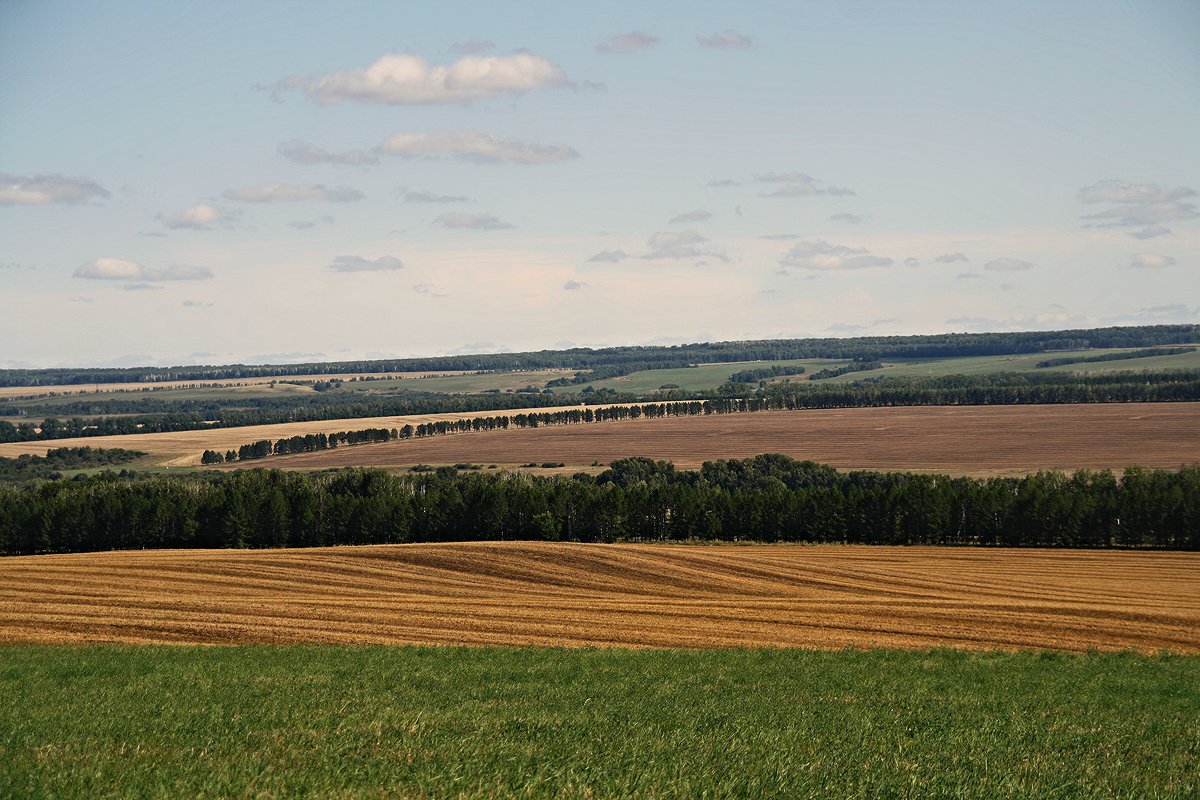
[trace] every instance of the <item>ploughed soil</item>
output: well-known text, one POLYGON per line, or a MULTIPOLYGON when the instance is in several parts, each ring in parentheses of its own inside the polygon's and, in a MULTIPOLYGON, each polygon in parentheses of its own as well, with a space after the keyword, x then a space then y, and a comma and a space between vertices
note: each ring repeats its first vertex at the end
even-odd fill
POLYGON ((138 551, 0 558, 0 642, 87 643, 356 643, 554 646, 904 648, 1115 650, 1200 652, 1200 553, 790 545, 728 546, 494 542, 243 551, 138 551))
POLYGON ((1122 469, 1130 465, 1171 468, 1200 461, 1200 403, 1115 404, 873 408, 783 411, 646 419, 457 434, 350 447, 248 462, 240 466, 309 469, 355 465, 391 467, 464 463, 510 465, 550 462, 582 467, 637 455, 671 461, 681 468, 695 468, 706 460, 749 457, 769 451, 824 463, 843 469, 905 470, 977 475, 1023 474, 1048 469, 1122 469))

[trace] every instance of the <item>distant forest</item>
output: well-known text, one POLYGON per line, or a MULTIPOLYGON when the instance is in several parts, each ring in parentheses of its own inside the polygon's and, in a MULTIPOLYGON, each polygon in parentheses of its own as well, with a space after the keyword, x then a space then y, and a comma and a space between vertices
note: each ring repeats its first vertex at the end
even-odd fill
POLYGON ((181 477, 114 475, 0 487, 0 554, 20 554, 152 548, 257 548, 508 539, 592 541, 673 541, 690 540, 891 544, 1200 549, 1200 466, 1174 472, 1131 468, 1120 478, 1108 472, 1040 473, 1022 478, 973 479, 909 473, 848 472, 773 454, 744 460, 707 462, 699 471, 678 471, 669 463, 640 458, 616 461, 602 474, 549 477, 444 469, 399 477, 381 470, 354 469, 312 474, 259 469, 181 477))
POLYGON ((872 360, 884 358, 934 358, 1020 354, 1095 348, 1150 347, 1200 342, 1200 325, 1162 325, 1068 330, 1048 332, 960 333, 914 336, 763 340, 689 344, 672 346, 636 346, 593 349, 583 348, 531 352, 275 365, 182 366, 166 367, 15 369, 0 370, 0 386, 48 386, 68 384, 218 380, 257 377, 317 375, 329 373, 463 371, 504 371, 561 368, 593 372, 589 376, 564 379, 572 383, 582 383, 644 369, 732 361, 816 358, 872 360))

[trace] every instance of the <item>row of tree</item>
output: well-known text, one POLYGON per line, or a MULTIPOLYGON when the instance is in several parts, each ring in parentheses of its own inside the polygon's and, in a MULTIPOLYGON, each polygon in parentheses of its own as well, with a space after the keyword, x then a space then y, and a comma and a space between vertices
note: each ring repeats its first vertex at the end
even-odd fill
POLYGON ((1041 473, 1023 478, 976 479, 902 473, 838 472, 829 467, 768 454, 747 460, 708 462, 698 471, 678 471, 669 463, 637 459, 615 462, 601 475, 539 476, 444 469, 401 477, 380 470, 358 469, 312 474, 267 470, 209 473, 188 477, 140 477, 110 473, 84 479, 0 487, 0 553, 17 554, 149 548, 239 548, 511 539, 595 541, 642 540, 732 540, 998 546, 1200 548, 1200 466, 1173 472, 1130 469, 1120 478, 1108 472, 1041 473))
POLYGON ((671 364, 694 364, 739 361, 821 358, 841 359, 924 358, 1018 354, 1071 349, 1141 347, 1200 342, 1200 325, 1161 325, 1079 329, 1045 332, 953 333, 932 335, 742 341, 660 346, 632 346, 595 349, 577 348, 531 352, 276 365, 178 366, 171 367, 15 369, 0 370, 0 386, 46 386, 60 384, 217 380, 234 378, 352 373, 428 372, 441 370, 500 371, 560 368, 586 370, 637 363, 659 368, 671 364))

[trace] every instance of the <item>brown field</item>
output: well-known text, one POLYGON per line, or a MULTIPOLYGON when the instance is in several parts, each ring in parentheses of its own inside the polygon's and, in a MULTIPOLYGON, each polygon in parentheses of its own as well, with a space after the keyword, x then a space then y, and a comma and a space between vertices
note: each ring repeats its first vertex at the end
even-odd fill
POLYGON ((339 449, 249 462, 245 465, 304 469, 354 465, 394 467, 464 463, 515 465, 558 461, 578 468, 634 455, 671 461, 681 468, 695 468, 707 459, 744 458, 772 451, 845 469, 912 470, 978 475, 1021 474, 1044 469, 1119 469, 1132 465, 1171 468, 1200 461, 1200 404, 1196 403, 875 408, 767 412, 638 420, 452 435, 339 449))
POLYGON ((259 643, 273 642, 674 647, 772 646, 1003 649, 1041 648, 1200 652, 1200 553, 1186 553, 812 546, 747 546, 598 545, 504 542, 402 545, 273 551, 143 551, 0 558, 0 642, 259 643))
POLYGON ((285 375, 203 380, 157 381, 115 383, 46 385, 38 386, 12 386, 0 387, 0 399, 30 398, 51 395, 88 394, 127 391, 159 390, 222 386, 259 386, 277 382, 300 382, 327 381, 333 379, 349 380, 353 378, 377 378, 390 380, 470 374, 464 371, 427 371, 421 372, 363 373, 336 373, 305 375, 285 375))

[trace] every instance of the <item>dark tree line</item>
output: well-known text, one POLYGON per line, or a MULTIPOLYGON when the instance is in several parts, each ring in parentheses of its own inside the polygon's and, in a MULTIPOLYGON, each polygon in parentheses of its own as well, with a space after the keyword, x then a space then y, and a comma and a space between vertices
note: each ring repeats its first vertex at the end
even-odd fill
POLYGON ((825 368, 814 373, 810 376, 810 380, 822 380, 858 372, 872 371, 882 368, 883 364, 879 360, 863 359, 857 359, 848 364, 837 367, 825 368))
POLYGON ((45 456, 23 454, 14 458, 0 457, 0 482, 18 482, 42 479, 56 479, 61 477, 61 471, 93 467, 102 467, 125 464, 144 456, 144 452, 115 448, 100 449, 88 447, 49 449, 45 456))
POLYGON ((802 375, 807 371, 804 366, 785 366, 775 365, 775 366, 742 370, 729 375, 728 382, 736 384, 755 383, 775 377, 802 375))
POLYGON ((513 353, 277 365, 177 366, 173 367, 14 369, 0 370, 0 386, 48 386, 66 384, 221 380, 237 378, 367 372, 421 372, 445 370, 500 371, 561 368, 587 370, 637 363, 646 368, 660 368, 673 364, 694 364, 740 361, 822 358, 840 359, 925 358, 1019 354, 1071 349, 1143 347, 1200 342, 1200 325, 1157 325, 1064 330, 1049 332, 953 333, 937 335, 742 341, 660 346, 589 348, 513 353))
POLYGON ((903 473, 839 472, 829 467, 772 454, 741 461, 710 461, 697 471, 677 471, 671 464, 643 459, 621 460, 599 475, 541 477, 506 473, 456 472, 452 467, 404 477, 366 468, 314 474, 253 470, 186 477, 135 477, 109 473, 84 479, 0 487, 0 553, 15 554, 149 548, 238 548, 510 539, 594 541, 643 540, 739 540, 836 543, 1197 549, 1200 545, 1200 466, 1173 472, 1131 468, 1120 478, 1108 472, 1040 473, 1023 478, 977 479, 903 473))
POLYGON ((1197 351, 1197 347, 1172 347, 1168 348, 1149 348, 1118 353, 1109 353, 1092 356, 1061 357, 1043 360, 1036 363, 1036 368, 1044 369, 1082 363, 1093 363, 1176 355, 1189 353, 1197 351))

